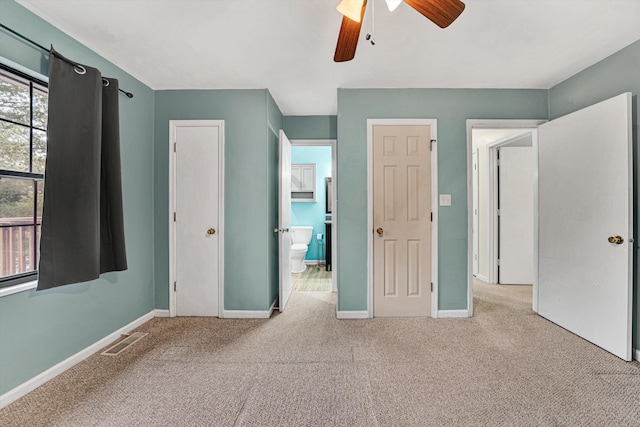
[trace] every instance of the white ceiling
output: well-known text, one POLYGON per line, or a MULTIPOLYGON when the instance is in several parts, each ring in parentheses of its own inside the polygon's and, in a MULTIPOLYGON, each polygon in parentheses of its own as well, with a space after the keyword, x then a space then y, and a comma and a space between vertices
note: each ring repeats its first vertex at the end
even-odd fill
POLYGON ((466 10, 448 29, 441 29, 404 3, 392 14, 382 0, 369 1, 355 60, 345 63, 333 63, 333 55, 342 16, 334 9, 339 0, 17 0, 24 6, 128 72, 154 89, 268 88, 285 115, 316 115, 337 114, 337 88, 549 88, 640 38, 640 0, 465 0, 466 10), (375 46, 371 46, 363 37, 371 28, 372 3, 375 7, 375 46))

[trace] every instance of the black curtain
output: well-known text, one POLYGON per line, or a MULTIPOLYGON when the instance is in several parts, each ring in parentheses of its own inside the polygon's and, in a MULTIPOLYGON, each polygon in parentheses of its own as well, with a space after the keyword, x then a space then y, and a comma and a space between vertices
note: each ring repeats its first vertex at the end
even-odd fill
POLYGON ((47 148, 38 285, 38 290, 96 279, 102 273, 109 271, 121 271, 127 268, 124 236, 119 145, 118 82, 114 79, 103 79, 99 70, 85 65, 76 65, 52 49, 49 67, 49 101, 47 135, 47 148))

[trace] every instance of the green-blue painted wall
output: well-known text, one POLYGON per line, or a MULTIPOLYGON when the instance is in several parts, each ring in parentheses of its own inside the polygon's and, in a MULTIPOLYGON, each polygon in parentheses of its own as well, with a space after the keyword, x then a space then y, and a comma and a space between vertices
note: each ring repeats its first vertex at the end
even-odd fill
MULTIPOLYGON (((124 272, 106 274, 100 279, 41 292, 27 291, 0 298, 0 395, 1 395, 154 309, 153 264, 153 138, 154 92, 149 88, 123 71, 12 1, 2 0, 0 4, 0 19, 3 24, 45 46, 53 43, 58 51, 70 58, 99 68, 103 75, 119 79, 121 87, 134 93, 134 99, 120 97, 122 176, 126 241, 129 269, 124 272)), ((40 51, 0 30, 0 56, 27 69, 47 75, 46 61, 40 51)))
POLYGON ((168 309, 169 294, 168 259, 168 222, 169 120, 198 120, 211 119, 224 120, 225 136, 224 156, 225 182, 225 222, 224 273, 225 277, 224 306, 226 310, 267 310, 273 302, 274 284, 277 280, 277 245, 273 231, 277 223, 277 185, 275 191, 277 164, 276 133, 283 117, 266 89, 250 90, 165 90, 156 92, 155 107, 155 150, 154 154, 155 210, 155 246, 156 308, 168 309))
POLYGON ((284 130, 289 139, 337 139, 337 116, 285 116, 283 120, 284 130))
MULTIPOLYGON (((635 213, 634 226, 635 241, 638 242, 638 226, 640 222, 640 211, 638 207, 638 202, 640 190, 640 180, 638 174, 639 156, 638 149, 638 134, 640 119, 640 111, 638 107, 638 94, 640 94, 640 40, 550 89, 549 94, 549 117, 553 119, 607 99, 625 92, 633 93, 632 102, 633 138, 634 156, 633 160, 635 193, 634 198, 634 209, 635 213)), ((638 245, 635 245, 634 262, 634 314, 633 319, 634 349, 640 345, 640 296, 638 280, 638 245)), ((606 154, 606 149, 603 145, 603 153, 606 154)))
POLYGON ((452 194, 452 206, 439 208, 439 254, 439 310, 467 309, 467 174, 466 119, 547 119, 547 90, 465 89, 338 89, 337 207, 338 283, 339 290, 338 309, 342 311, 367 311, 367 118, 437 118, 439 193, 452 194))

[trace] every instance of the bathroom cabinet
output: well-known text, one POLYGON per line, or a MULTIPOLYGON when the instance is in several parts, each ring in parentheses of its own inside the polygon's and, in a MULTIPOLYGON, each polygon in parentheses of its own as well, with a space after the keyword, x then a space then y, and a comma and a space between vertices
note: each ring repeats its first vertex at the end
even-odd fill
POLYGON ((291 199, 295 202, 316 202, 316 164, 291 164, 291 199))

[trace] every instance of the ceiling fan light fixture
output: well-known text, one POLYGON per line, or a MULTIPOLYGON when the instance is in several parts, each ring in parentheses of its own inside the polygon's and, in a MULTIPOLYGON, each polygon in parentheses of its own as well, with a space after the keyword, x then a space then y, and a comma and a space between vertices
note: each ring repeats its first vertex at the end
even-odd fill
POLYGON ((336 8, 341 14, 355 22, 361 22, 362 10, 363 5, 365 0, 341 0, 341 1, 336 8))
POLYGON ((385 0, 388 8, 390 12, 393 12, 399 5, 402 1, 403 0, 385 0))

